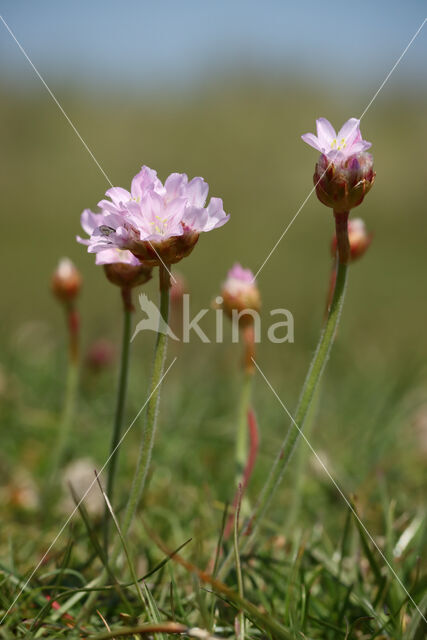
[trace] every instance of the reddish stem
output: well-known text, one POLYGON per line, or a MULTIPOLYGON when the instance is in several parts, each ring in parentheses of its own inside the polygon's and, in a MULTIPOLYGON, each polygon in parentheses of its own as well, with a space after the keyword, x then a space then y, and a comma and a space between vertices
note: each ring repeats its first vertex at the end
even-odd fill
POLYGON ((256 417, 254 411, 250 408, 247 414, 248 426, 250 445, 247 462, 243 474, 242 483, 238 488, 234 497, 232 505, 232 510, 227 522, 224 532, 224 539, 226 540, 230 535, 233 528, 235 510, 241 500, 242 499, 248 485, 255 465, 259 446, 259 432, 256 417))
POLYGON ((253 361, 255 357, 255 338, 254 327, 252 323, 243 328, 242 332, 242 336, 244 341, 245 348, 244 359, 244 368, 246 373, 253 374, 255 373, 255 367, 253 361))
POLYGON ((351 256, 348 234, 348 225, 349 211, 340 212, 334 211, 336 231, 337 245, 338 261, 342 264, 349 264, 351 256))
POLYGON ((78 363, 79 355, 79 344, 80 322, 80 318, 79 314, 77 310, 73 305, 69 305, 66 312, 67 314, 67 320, 69 336, 69 353, 70 361, 74 364, 78 363))
POLYGON ((132 301, 132 289, 129 287, 122 287, 121 289, 121 293, 123 304, 124 310, 127 311, 132 312, 135 310, 132 301))

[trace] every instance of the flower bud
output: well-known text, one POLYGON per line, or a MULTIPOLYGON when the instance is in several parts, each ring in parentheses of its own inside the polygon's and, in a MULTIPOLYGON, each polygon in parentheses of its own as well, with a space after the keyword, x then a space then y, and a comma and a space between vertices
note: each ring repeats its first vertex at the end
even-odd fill
POLYGON ((68 303, 72 302, 78 296, 82 282, 82 278, 80 273, 70 259, 66 258, 62 258, 59 263, 57 268, 53 274, 51 281, 51 288, 53 293, 61 302, 68 303))
MULTIPOLYGON (((240 313, 247 309, 257 312, 260 310, 261 302, 259 290, 254 280, 254 275, 250 269, 245 269, 237 262, 228 273, 227 278, 222 287, 221 295, 223 299, 222 308, 229 317, 233 319, 233 311, 240 313)), ((253 323, 253 318, 249 313, 240 315, 240 322, 243 327, 253 323)))
MULTIPOLYGON (((372 242, 372 234, 368 233, 364 222, 361 218, 356 218, 348 221, 348 233, 350 249, 350 261, 356 260, 364 254, 372 242)), ((335 233, 331 243, 331 252, 333 257, 336 257, 337 247, 337 238, 335 233)))
POLYGON ((317 162, 313 179, 317 196, 322 203, 338 212, 348 211, 360 204, 374 183, 375 175, 373 168, 373 159, 371 154, 364 152, 348 157, 343 156, 338 153, 332 160, 323 153, 317 162))
POLYGON ((183 275, 175 271, 171 283, 170 292, 170 296, 171 306, 178 305, 182 304, 183 297, 185 293, 188 293, 188 289, 186 280, 183 275))
POLYGON ((116 356, 116 351, 113 344, 108 340, 100 338, 91 344, 87 352, 86 361, 87 365, 92 371, 97 372, 109 368, 114 363, 116 356))

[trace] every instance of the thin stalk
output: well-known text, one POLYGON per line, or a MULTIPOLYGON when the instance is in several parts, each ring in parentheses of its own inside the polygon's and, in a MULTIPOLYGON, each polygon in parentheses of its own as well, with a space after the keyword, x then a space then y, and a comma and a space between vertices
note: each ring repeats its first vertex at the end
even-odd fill
MULTIPOLYGON (((167 343, 167 335, 162 331, 168 323, 169 309, 170 273, 167 266, 160 265, 159 269, 160 297, 160 307, 159 328, 156 340, 151 381, 148 394, 149 400, 147 404, 138 461, 125 512, 121 529, 123 538, 125 537, 131 524, 144 489, 149 467, 155 437, 160 396, 161 382, 163 375, 167 343)), ((87 617, 91 611, 98 595, 95 590, 88 598, 77 619, 79 623, 87 617)), ((116 543, 112 551, 111 566, 114 566, 122 546, 116 543)), ((104 568, 97 581, 97 585, 104 585, 108 575, 104 568)))
POLYGON ((167 342, 167 334, 161 330, 168 324, 169 310, 170 275, 167 266, 160 265, 159 270, 160 296, 160 307, 159 330, 157 334, 152 375, 149 390, 149 400, 147 406, 138 461, 123 521, 122 532, 126 536, 144 489, 149 469, 156 432, 161 386, 160 382, 163 376, 167 342))
POLYGON ((251 402, 252 386, 253 375, 252 372, 245 372, 241 393, 238 418, 238 424, 236 442, 235 458, 236 468, 236 486, 243 485, 243 478, 248 456, 248 436, 247 417, 251 402))
MULTIPOLYGON (((305 471, 309 453, 306 447, 300 447, 296 454, 297 458, 295 466, 295 472, 293 480, 292 501, 286 523, 289 530, 293 528, 297 520, 301 506, 303 490, 304 490, 305 471)), ((315 425, 321 392, 321 387, 319 386, 316 391, 316 395, 312 401, 310 409, 306 418, 305 431, 306 437, 309 442, 315 425)), ((329 282, 324 315, 324 323, 327 321, 334 293, 336 280, 337 264, 337 255, 333 257, 329 282)))
POLYGON ((236 439, 235 462, 236 466, 235 475, 236 473, 235 482, 237 490, 242 487, 241 509, 244 516, 250 513, 250 505, 247 497, 243 495, 246 488, 245 475, 245 471, 248 463, 249 449, 248 443, 249 439, 248 435, 248 414, 251 407, 252 385, 253 376, 255 372, 254 360, 255 356, 255 337, 253 324, 249 324, 242 329, 242 337, 244 344, 244 358, 243 362, 244 374, 244 378, 241 391, 236 439))
POLYGON ((79 377, 79 314, 72 304, 66 307, 66 317, 68 328, 69 343, 68 346, 68 363, 64 403, 63 410, 58 431, 58 437, 52 458, 51 470, 49 476, 49 485, 47 488, 47 497, 50 502, 51 489, 55 487, 58 474, 65 457, 66 452, 74 417, 79 377))
MULTIPOLYGON (((127 391, 130 350, 131 323, 133 308, 131 297, 131 289, 126 288, 122 288, 121 292, 123 301, 123 324, 120 367, 117 391, 117 396, 115 414, 110 450, 110 460, 108 469, 106 494, 113 505, 113 498, 115 479, 118 464, 119 454, 119 444, 121 435, 127 391)), ((108 551, 110 516, 110 512, 106 503, 104 518, 104 549, 107 554, 108 551)))
MULTIPOLYGON (((234 520, 234 547, 233 545, 235 560, 235 566, 237 577, 238 594, 240 598, 244 599, 244 592, 240 558, 238 539, 239 519, 242 494, 242 485, 238 485, 238 498, 234 520)), ((244 640, 245 636, 245 619, 243 610, 239 610, 235 622, 236 636, 238 640, 244 640)))
MULTIPOLYGON (((338 245, 338 256, 335 288, 327 319, 323 329, 313 358, 309 368, 292 422, 256 504, 251 517, 243 529, 242 533, 243 539, 241 546, 241 552, 253 541, 262 520, 282 479, 300 436, 299 430, 303 430, 312 402, 328 360, 337 330, 344 302, 350 253, 349 248, 347 224, 348 220, 348 212, 334 212, 338 245)), ((233 552, 229 552, 218 574, 221 579, 229 569, 233 560, 233 552)))
MULTIPOLYGON (((293 483, 292 490, 292 500, 286 520, 286 526, 289 531, 293 529, 298 519, 299 513, 301 507, 305 480, 305 472, 309 456, 309 452, 308 448, 303 446, 299 448, 296 454, 296 460, 294 464, 295 474, 291 481, 293 483)), ((315 425, 319 405, 319 401, 321 393, 321 387, 320 384, 317 388, 305 421, 305 433, 306 437, 310 442, 315 425)))

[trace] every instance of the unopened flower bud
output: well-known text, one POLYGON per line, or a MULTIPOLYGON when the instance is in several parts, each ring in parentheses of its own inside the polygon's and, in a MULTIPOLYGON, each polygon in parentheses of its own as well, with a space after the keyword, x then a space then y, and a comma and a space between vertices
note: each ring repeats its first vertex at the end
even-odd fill
POLYGON ((80 273, 70 259, 66 258, 62 258, 59 263, 57 268, 53 274, 51 282, 51 288, 54 295, 60 300, 65 303, 70 303, 76 298, 80 290, 82 282, 82 278, 80 273))
POLYGON ((240 264, 236 263, 228 273, 226 281, 223 284, 221 294, 223 300, 222 307, 226 314, 233 319, 233 311, 241 314, 240 319, 241 326, 245 326, 253 323, 253 318, 250 313, 246 314, 241 313, 248 309, 259 313, 261 302, 259 290, 255 282, 254 275, 250 269, 244 269, 240 264))
POLYGON ((92 343, 87 351, 86 362, 88 366, 92 371, 97 372, 109 368, 114 363, 116 356, 116 351, 114 345, 108 340, 101 338, 92 343))
POLYGON ((364 152, 345 158, 337 157, 333 160, 322 154, 317 162, 313 179, 316 189, 317 196, 322 203, 338 212, 347 211, 359 205, 371 188, 374 182, 375 176, 373 169, 373 159, 371 154, 364 152))
POLYGON ((175 272, 172 279, 170 290, 170 297, 171 305, 178 305, 182 302, 184 294, 188 292, 187 284, 185 278, 179 272, 175 272))
MULTIPOLYGON (((366 252, 372 241, 372 234, 368 233, 364 221, 359 218, 349 220, 348 225, 348 233, 350 249, 350 260, 353 261, 358 259, 366 252)), ((337 239, 336 234, 334 234, 331 245, 331 252, 333 257, 335 257, 337 250, 337 239)))

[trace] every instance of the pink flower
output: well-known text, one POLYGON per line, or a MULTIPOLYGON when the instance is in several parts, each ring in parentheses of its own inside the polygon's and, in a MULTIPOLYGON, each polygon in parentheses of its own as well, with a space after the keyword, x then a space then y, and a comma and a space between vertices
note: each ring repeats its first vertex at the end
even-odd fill
MULTIPOLYGON (((129 251, 116 248, 107 248, 96 253, 96 264, 101 265, 121 263, 134 266, 138 266, 142 263, 129 251)), ((95 230, 109 220, 109 214, 105 211, 97 214, 86 208, 81 215, 81 225, 84 231, 91 237, 95 230)), ((82 244, 89 246, 91 242, 90 238, 86 239, 77 236, 77 241, 82 244)))
MULTIPOLYGON (((121 248, 112 246, 101 249, 96 253, 96 265, 103 265, 105 273, 109 281, 123 289, 131 289, 147 282, 151 277, 152 268, 142 262, 129 251, 121 248)), ((113 214, 103 209, 100 213, 94 213, 87 208, 81 215, 81 224, 83 229, 91 237, 88 239, 84 239, 77 235, 77 241, 90 247, 91 243, 92 235, 96 230, 109 222, 112 216, 120 217, 120 213, 113 214)))
MULTIPOLYGON (((256 284, 253 272, 249 269, 244 269, 239 263, 235 263, 233 267, 229 271, 226 279, 222 286, 221 295, 223 299, 222 308, 231 318, 234 310, 239 313, 246 309, 259 310, 261 305, 259 290, 256 284)), ((248 316, 247 320, 251 323, 252 317, 248 316)))
POLYGON ((351 156, 367 150, 371 147, 371 143, 362 139, 360 128, 360 120, 355 118, 351 118, 345 123, 337 134, 329 121, 323 117, 316 120, 317 132, 317 136, 311 133, 302 135, 302 140, 328 157, 328 159, 340 159, 345 160, 351 156))
POLYGON ((188 182, 187 174, 172 173, 163 185, 157 177, 156 172, 146 167, 142 167, 141 171, 133 178, 130 192, 118 187, 111 188, 105 193, 111 200, 101 200, 98 204, 102 211, 99 215, 86 211, 82 225, 89 232, 90 240, 84 242, 88 247, 89 252, 98 253, 113 249, 128 250, 141 261, 150 266, 154 266, 162 262, 168 264, 177 262, 191 252, 201 232, 206 232, 219 227, 226 223, 230 217, 224 212, 222 200, 218 198, 211 198, 209 204, 205 206, 209 187, 202 178, 197 177, 188 182))
POLYGON ((348 211, 360 204, 374 183, 375 175, 373 168, 373 157, 365 151, 371 147, 371 143, 362 139, 359 120, 351 117, 343 126, 337 135, 329 121, 324 118, 320 118, 316 121, 317 127, 317 136, 310 133, 302 135, 303 141, 322 152, 318 160, 313 178, 317 196, 322 203, 338 212, 348 211))
POLYGON ((244 269, 239 263, 235 263, 229 271, 227 275, 227 281, 232 282, 238 283, 240 287, 244 283, 252 283, 255 278, 253 272, 249 269, 244 269))

